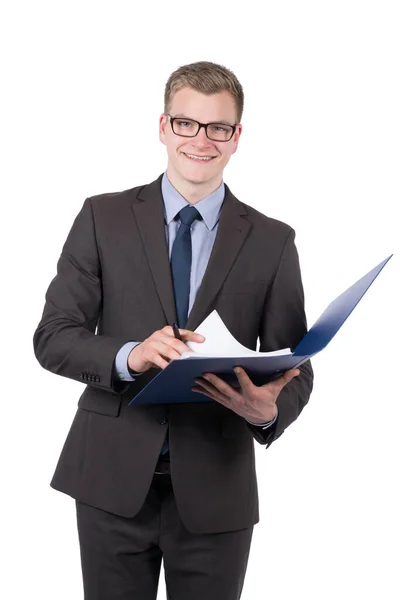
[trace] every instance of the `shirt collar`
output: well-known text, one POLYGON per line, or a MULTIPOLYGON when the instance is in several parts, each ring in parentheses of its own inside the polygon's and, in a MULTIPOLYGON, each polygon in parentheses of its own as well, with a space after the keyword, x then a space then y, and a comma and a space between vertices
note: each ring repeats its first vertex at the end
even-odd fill
MULTIPOLYGON (((225 188, 223 180, 219 187, 213 192, 195 204, 195 205, 208 229, 212 230, 218 222, 221 209, 225 194, 225 188)), ((164 202, 166 223, 169 225, 180 210, 189 204, 185 198, 175 189, 169 180, 165 171, 161 183, 162 194, 164 202)))

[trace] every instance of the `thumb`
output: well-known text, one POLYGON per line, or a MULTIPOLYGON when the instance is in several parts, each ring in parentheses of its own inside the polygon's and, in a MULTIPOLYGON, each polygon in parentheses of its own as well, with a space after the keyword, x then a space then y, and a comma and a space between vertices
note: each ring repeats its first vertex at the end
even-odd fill
POLYGON ((285 372, 284 372, 282 376, 286 383, 288 383, 295 377, 300 375, 300 371, 297 367, 297 369, 291 369, 285 372))
POLYGON ((253 385, 252 381, 243 368, 237 366, 233 368, 233 369, 237 377, 239 383, 242 389, 246 388, 247 387, 248 388, 253 385))
POLYGON ((290 369, 282 374, 279 378, 271 382, 271 384, 275 384, 279 393, 293 378, 301 374, 299 369, 290 369))

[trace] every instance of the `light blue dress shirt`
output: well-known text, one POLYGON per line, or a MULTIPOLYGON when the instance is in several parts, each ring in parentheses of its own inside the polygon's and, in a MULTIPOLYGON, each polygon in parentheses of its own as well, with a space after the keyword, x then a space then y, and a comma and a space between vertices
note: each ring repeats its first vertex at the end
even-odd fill
MULTIPOLYGON (((195 204, 203 220, 195 220, 191 228, 192 252, 192 262, 190 279, 189 314, 192 308, 209 260, 218 229, 219 219, 225 193, 224 182, 212 193, 195 204)), ((162 179, 161 185, 165 211, 165 231, 169 252, 169 258, 171 258, 172 247, 180 224, 178 213, 189 204, 172 185, 165 172, 162 179)), ((132 349, 141 342, 130 341, 122 346, 115 359, 115 370, 119 379, 123 381, 135 381, 128 370, 128 357, 132 349)), ((276 420, 277 416, 271 421, 264 424, 254 424, 266 428, 272 425, 276 420)))

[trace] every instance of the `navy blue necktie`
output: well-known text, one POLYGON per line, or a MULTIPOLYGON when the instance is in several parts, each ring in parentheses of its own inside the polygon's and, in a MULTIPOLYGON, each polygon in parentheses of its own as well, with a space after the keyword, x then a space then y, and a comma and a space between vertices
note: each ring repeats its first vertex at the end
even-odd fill
MULTIPOLYGON (((187 320, 188 314, 190 287, 190 279, 192 259, 191 226, 196 219, 201 219, 201 215, 194 206, 187 206, 179 212, 181 223, 174 241, 171 254, 171 267, 175 299, 176 310, 179 328, 184 328, 187 320)), ((168 450, 168 430, 161 453, 165 455, 168 450)))
POLYGON ((179 228, 172 248, 171 257, 171 267, 173 282, 178 325, 181 329, 185 327, 188 315, 190 287, 190 278, 192 258, 191 226, 196 219, 202 219, 196 208, 192 206, 187 206, 179 212, 181 223, 179 228))

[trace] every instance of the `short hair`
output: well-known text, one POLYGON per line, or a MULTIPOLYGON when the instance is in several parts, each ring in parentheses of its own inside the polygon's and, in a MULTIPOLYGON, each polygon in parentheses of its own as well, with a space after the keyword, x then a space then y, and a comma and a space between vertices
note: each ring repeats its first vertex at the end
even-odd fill
POLYGON ((185 87, 189 87, 204 94, 209 95, 227 91, 231 94, 235 102, 238 123, 242 117, 244 102, 244 95, 242 86, 233 72, 222 65, 206 61, 201 61, 185 65, 180 67, 171 74, 165 86, 164 101, 164 112, 169 114, 172 99, 176 92, 185 87))

